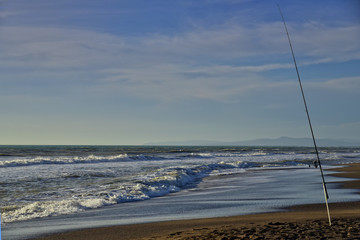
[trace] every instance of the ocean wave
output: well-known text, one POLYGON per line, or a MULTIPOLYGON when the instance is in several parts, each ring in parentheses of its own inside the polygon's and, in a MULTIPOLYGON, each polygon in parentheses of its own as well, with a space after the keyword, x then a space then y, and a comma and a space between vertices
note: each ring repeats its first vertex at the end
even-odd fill
POLYGON ((184 159, 189 159, 187 158, 193 159, 191 158, 200 159, 206 159, 213 158, 214 156, 213 154, 209 153, 199 153, 189 152, 189 153, 182 155, 179 156, 179 158, 184 159))
MULTIPOLYGON (((38 201, 18 206, 10 206, 2 209, 2 223, 11 222, 74 213, 83 211, 126 202, 140 201, 162 196, 172 193, 177 192, 190 187, 194 187, 207 176, 212 175, 225 175, 231 172, 241 170, 241 173, 246 169, 301 165, 305 163, 301 161, 286 161, 278 162, 260 163, 245 161, 233 161, 229 162, 221 161, 193 166, 186 165, 182 166, 160 168, 152 173, 142 176, 135 177, 127 182, 120 182, 116 188, 109 189, 99 188, 98 192, 94 192, 84 193, 67 197, 67 199, 55 200, 38 201)), ((69 175, 68 178, 77 177, 79 175, 69 175)))
POLYGON ((238 169, 249 168, 259 166, 253 163, 239 161, 230 163, 221 162, 195 166, 191 167, 187 166, 182 166, 162 168, 152 173, 145 176, 140 176, 125 184, 120 184, 116 189, 108 190, 102 190, 101 192, 84 194, 76 196, 72 196, 67 199, 56 200, 38 201, 28 204, 17 206, 6 207, 2 209, 2 219, 3 223, 46 217, 80 212, 88 209, 92 209, 120 203, 145 200, 156 197, 167 195, 167 194, 180 191, 186 188, 193 187, 205 177, 209 175, 214 171, 219 171, 229 169, 238 169))
MULTIPOLYGON (((211 160, 199 161, 198 165, 180 165, 157 168, 155 171, 140 175, 135 175, 128 179, 117 182, 112 177, 111 184, 103 182, 104 185, 99 186, 93 190, 89 189, 85 192, 79 193, 72 195, 61 195, 61 199, 45 199, 41 201, 34 199, 34 202, 30 203, 19 202, 17 206, 10 206, 2 208, 2 223, 10 222, 75 213, 83 211, 126 202, 140 201, 162 196, 172 193, 180 191, 187 188, 194 187, 203 180, 206 176, 219 176, 234 173, 248 171, 249 169, 279 167, 287 167, 307 164, 309 160, 302 157, 297 160, 284 160, 281 158, 276 161, 242 161, 238 159, 218 161, 211 160)), ((71 163, 105 161, 115 161, 122 160, 130 161, 137 159, 140 161, 152 159, 148 156, 137 155, 132 158, 123 154, 105 158, 107 159, 91 155, 86 158, 72 158, 71 163)), ((42 158, 34 158, 30 165, 37 161, 41 164, 54 163, 54 161, 42 158)), ((109 174, 94 172, 84 174, 92 178, 104 177, 109 174)), ((83 177, 83 174, 74 173, 61 176, 70 179, 83 177)), ((61 159, 60 164, 68 163, 66 159, 61 159)), ((212 154, 206 154, 201 157, 212 157, 212 154)), ((197 154, 197 157, 202 156, 197 154)))
POLYGON ((83 156, 79 156, 67 157, 69 156, 61 157, 50 157, 42 156, 27 158, 17 158, 5 160, 0 161, 0 167, 14 167, 35 165, 56 164, 74 164, 95 163, 108 162, 131 161, 138 161, 159 160, 163 160, 163 157, 156 156, 140 155, 136 155, 128 156, 128 154, 117 154, 119 155, 107 156, 99 156, 93 155, 83 156))
MULTIPOLYGON (((9 156, 3 154, 9 153, 4 151, 0 157, 0 170, 2 174, 5 191, 8 195, 4 199, 0 199, 3 223, 79 212, 125 202, 140 201, 162 196, 189 188, 195 187, 209 175, 212 179, 230 174, 235 174, 252 171, 254 169, 266 169, 274 167, 283 167, 306 166, 312 163, 316 157, 312 150, 307 149, 240 148, 228 149, 198 148, 190 147, 183 150, 175 148, 120 147, 114 147, 102 149, 91 147, 78 147, 69 149, 64 147, 43 147, 36 151, 29 147, 9 156), (41 165, 36 175, 26 167, 34 165, 41 165), (26 150, 27 155, 22 154, 26 150)), ((341 151, 328 149, 319 153, 322 163, 334 163, 360 161, 360 152, 352 149, 341 151)))
POLYGON ((98 208, 103 206, 113 204, 104 199, 98 198, 92 199, 86 199, 80 200, 72 199, 68 199, 56 201, 41 201, 34 202, 30 204, 26 204, 21 206, 16 206, 6 207, 2 208, 2 222, 5 223, 32 219, 45 217, 56 216, 64 214, 68 214, 80 212, 85 210, 90 209, 98 208))

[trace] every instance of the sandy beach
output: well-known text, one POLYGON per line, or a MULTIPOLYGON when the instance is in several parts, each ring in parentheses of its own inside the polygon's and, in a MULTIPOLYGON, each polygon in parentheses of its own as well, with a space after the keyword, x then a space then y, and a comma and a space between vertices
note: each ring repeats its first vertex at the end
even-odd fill
MULTIPOLYGON (((282 212, 217 218, 184 220, 119 226, 80 230, 50 235, 38 239, 48 240, 71 239, 171 239, 299 239, 360 239, 360 202, 330 203, 330 207, 332 222, 331 228, 327 218, 325 204, 316 204, 297 206, 287 209, 282 212)), ((334 176, 349 178, 355 178, 350 181, 341 182, 341 187, 346 188, 360 189, 360 164, 350 164, 345 167, 337 168, 331 170, 337 172, 334 176)))

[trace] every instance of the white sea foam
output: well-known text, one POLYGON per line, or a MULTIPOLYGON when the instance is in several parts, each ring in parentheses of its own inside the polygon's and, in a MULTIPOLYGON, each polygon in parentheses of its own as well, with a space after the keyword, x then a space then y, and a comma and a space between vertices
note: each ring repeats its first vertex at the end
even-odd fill
MULTIPOLYGON (((32 152, 30 148, 19 148, 19 153, 3 155, 0 159, 0 181, 3 187, 2 192, 6 192, 6 196, 0 195, 0 205, 2 209, 2 222, 9 222, 74 213, 119 203, 144 200, 177 192, 190 187, 196 187, 207 175, 214 177, 247 171, 257 168, 284 167, 310 164, 314 159, 314 154, 309 154, 309 149, 301 150, 294 149, 282 150, 256 149, 244 150, 240 148, 231 150, 215 151, 210 147, 203 150, 191 148, 181 151, 175 148, 163 149, 139 148, 129 148, 129 154, 125 153, 124 149, 104 153, 98 150, 88 153, 89 147, 84 151, 79 146, 72 154, 65 149, 48 156, 46 151, 41 151, 41 155, 32 152), (31 153, 27 155, 22 152, 27 151, 31 153)), ((321 160, 332 162, 343 162, 360 161, 360 152, 351 150, 337 151, 330 150, 321 152, 321 160)))
POLYGON ((229 169, 250 167, 251 163, 238 162, 230 164, 223 162, 213 164, 201 165, 191 168, 187 166, 182 166, 162 168, 155 172, 145 176, 139 177, 126 185, 122 185, 117 189, 112 190, 108 192, 103 191, 94 196, 79 196, 74 198, 68 199, 48 201, 38 201, 28 204, 24 204, 15 208, 4 209, 2 216, 2 222, 10 222, 66 214, 79 212, 88 209, 98 208, 108 205, 125 202, 144 200, 160 196, 179 191, 187 187, 192 186, 215 170, 229 169))
MULTIPOLYGON (((15 158, 7 160, 0 161, 0 167, 5 167, 28 166, 32 165, 51 164, 66 164, 87 163, 91 163, 108 162, 126 160, 130 160, 127 154, 118 154, 120 155, 108 156, 100 156, 90 155, 86 156, 60 157, 49 157, 43 156, 39 157, 15 158)), ((141 156, 138 158, 142 158, 141 156)))
POLYGON ((196 158, 209 158, 213 157, 213 154, 209 153, 191 153, 190 156, 196 158))
POLYGON ((51 201, 35 202, 21 206, 16 209, 12 210, 8 210, 4 209, 2 213, 2 220, 4 223, 9 222, 19 221, 45 217, 54 216, 79 212, 87 209, 91 209, 100 207, 111 204, 115 204, 110 201, 104 199, 94 198, 96 199, 72 200, 74 199, 67 200, 51 201))

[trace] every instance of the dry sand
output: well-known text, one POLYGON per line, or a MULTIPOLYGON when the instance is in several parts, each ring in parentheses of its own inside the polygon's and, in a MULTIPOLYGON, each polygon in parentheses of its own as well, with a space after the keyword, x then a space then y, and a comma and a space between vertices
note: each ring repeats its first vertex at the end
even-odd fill
MULTIPOLYGON (((56 234, 37 239, 49 240, 72 239, 86 240, 101 239, 107 240, 118 239, 224 239, 330 239, 360 239, 360 202, 350 202, 346 203, 336 203, 330 204, 330 208, 332 219, 332 225, 330 228, 327 216, 326 209, 324 204, 315 204, 291 207, 283 212, 230 217, 187 220, 162 222, 111 227, 88 229, 56 234)), ((360 189, 360 164, 351 164, 346 167, 335 169, 338 173, 332 174, 336 176, 354 178, 358 180, 342 183, 342 187, 360 189)))

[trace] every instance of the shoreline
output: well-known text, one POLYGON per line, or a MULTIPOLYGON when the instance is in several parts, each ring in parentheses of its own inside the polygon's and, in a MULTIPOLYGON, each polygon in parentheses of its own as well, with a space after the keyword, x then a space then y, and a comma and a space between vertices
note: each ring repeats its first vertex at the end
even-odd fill
MULTIPOLYGON (((237 239, 255 237, 264 238, 296 238, 309 236, 309 238, 316 238, 320 237, 353 239, 360 238, 360 233, 356 230, 360 228, 360 201, 350 202, 331 203, 329 204, 333 225, 329 227, 325 204, 314 204, 293 206, 280 212, 245 215, 230 217, 207 218, 203 219, 178 220, 161 222, 94 228, 58 233, 33 239, 36 240, 85 239, 91 240, 96 239, 193 239, 216 239, 219 237, 237 239)), ((360 163, 343 165, 342 167, 329 169, 336 172, 329 175, 345 178, 353 178, 349 181, 339 182, 342 188, 358 189, 360 194, 360 163)))

